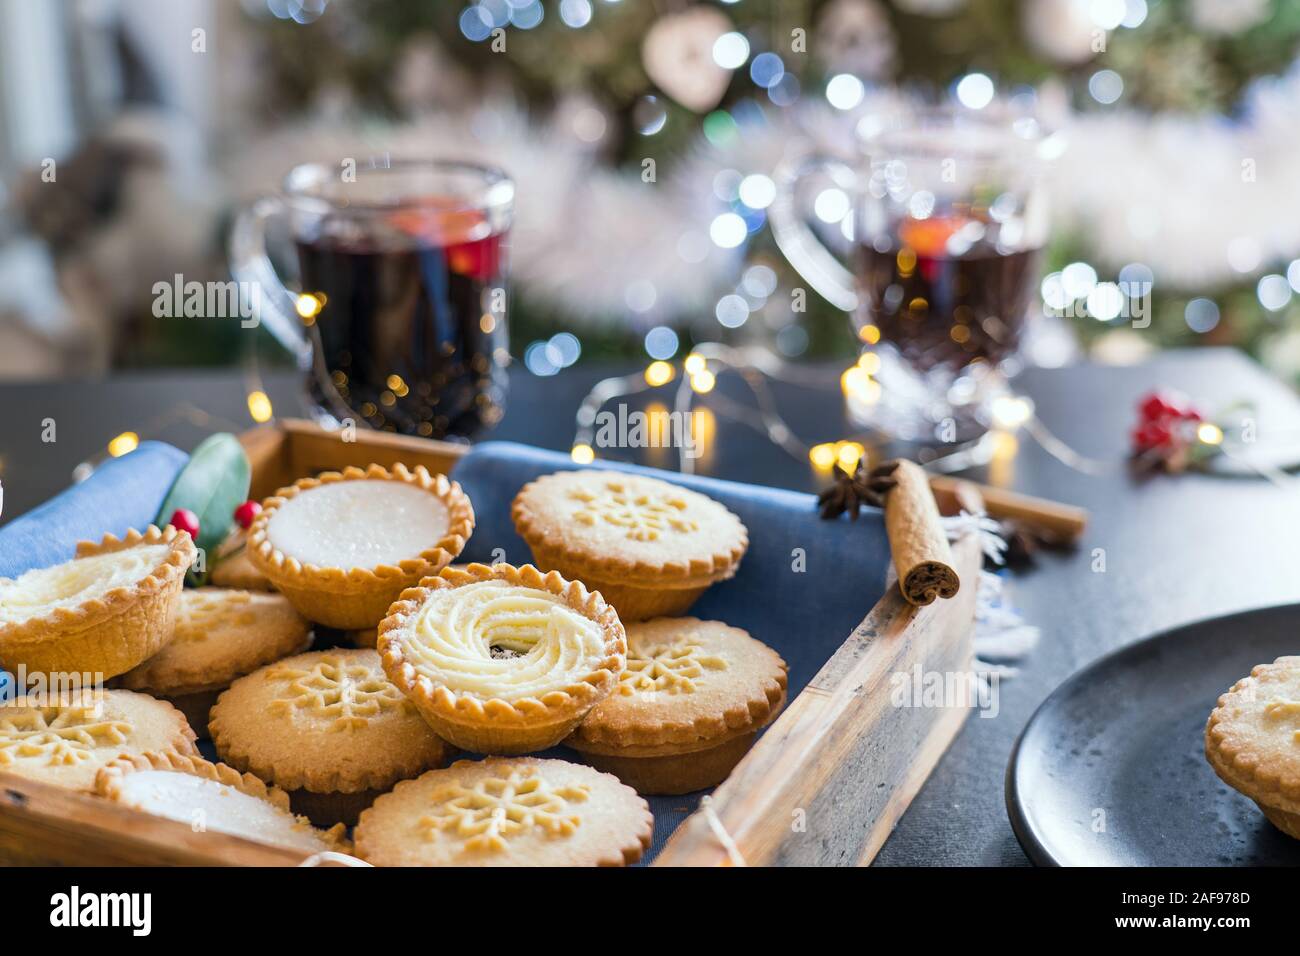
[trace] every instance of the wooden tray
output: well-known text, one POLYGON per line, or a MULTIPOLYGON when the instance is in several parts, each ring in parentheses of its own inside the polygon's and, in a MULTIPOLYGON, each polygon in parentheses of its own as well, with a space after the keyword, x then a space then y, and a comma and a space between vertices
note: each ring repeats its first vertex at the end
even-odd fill
MULTIPOLYGON (((891 704, 890 679, 897 672, 964 672, 970 669, 977 580, 982 557, 976 535, 969 535, 954 544, 953 555, 963 586, 956 597, 919 608, 907 603, 893 585, 805 688, 794 698, 703 808, 681 823, 653 865, 725 865, 743 860, 748 865, 863 865, 871 861, 970 713, 967 707, 896 707, 891 704)), ((297 865, 303 855, 216 833, 194 833, 186 826, 9 774, 0 774, 0 859, 10 863, 104 865, 297 865)), ((366 463, 424 465, 433 472, 448 472, 468 449, 464 446, 364 430, 351 442, 307 422, 288 420, 246 432, 241 438, 253 468, 251 497, 262 498, 302 476, 366 463)), ((978 507, 978 499, 965 487, 957 498, 968 511, 978 507)))

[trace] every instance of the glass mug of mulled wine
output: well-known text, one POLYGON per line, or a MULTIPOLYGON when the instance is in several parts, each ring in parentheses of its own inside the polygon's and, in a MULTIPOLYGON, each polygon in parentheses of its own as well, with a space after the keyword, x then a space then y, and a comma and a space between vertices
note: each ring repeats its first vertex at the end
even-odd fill
POLYGON ((1042 171, 1060 141, 1044 135, 1033 118, 997 118, 955 109, 932 109, 866 116, 859 124, 854 163, 814 156, 786 165, 778 174, 778 197, 771 210, 772 229, 783 254, 822 297, 850 314, 857 336, 866 347, 858 375, 845 379, 846 402, 854 422, 902 441, 934 446, 976 440, 988 430, 991 400, 1006 392, 1007 378, 1019 369, 1018 353, 1037 284, 1040 254, 1049 232, 1042 171), (813 207, 823 226, 836 229, 850 265, 846 266, 826 247, 796 208, 811 187, 818 189, 813 207))
POLYGON ((287 174, 281 195, 261 198, 241 212, 231 235, 230 254, 233 277, 260 288, 260 320, 298 360, 317 419, 332 428, 350 421, 379 429, 435 438, 467 439, 496 423, 503 413, 509 360, 506 317, 507 238, 513 215, 514 184, 502 171, 463 162, 388 158, 355 163, 299 165, 287 174), (296 250, 299 279, 296 292, 282 283, 266 250, 267 227, 283 220, 296 250))

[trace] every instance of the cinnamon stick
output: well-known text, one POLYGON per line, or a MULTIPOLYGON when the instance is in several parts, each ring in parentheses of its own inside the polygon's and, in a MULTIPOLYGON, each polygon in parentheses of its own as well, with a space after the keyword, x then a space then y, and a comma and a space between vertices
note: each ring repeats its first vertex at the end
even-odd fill
MULTIPOLYGON (((989 516, 1002 520, 1015 520, 1065 542, 1075 542, 1087 528, 1088 512, 1082 508, 985 485, 976 485, 989 516)), ((931 476, 930 481, 932 490, 939 501, 954 501, 954 490, 963 480, 945 476, 931 476)))
POLYGON ((903 460, 892 474, 898 484, 888 492, 885 505, 885 523, 901 592, 907 601, 916 606, 927 606, 938 597, 951 598, 957 594, 960 586, 946 534, 941 524, 939 511, 926 474, 917 464, 903 460))

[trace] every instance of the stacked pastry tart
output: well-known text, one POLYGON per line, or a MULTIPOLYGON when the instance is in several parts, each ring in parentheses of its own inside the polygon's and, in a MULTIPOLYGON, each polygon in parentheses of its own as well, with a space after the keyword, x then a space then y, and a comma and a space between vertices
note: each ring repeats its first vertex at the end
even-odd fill
POLYGON ((186 819, 180 807, 200 808, 210 829, 308 852, 345 848, 342 825, 355 825, 356 854, 383 865, 622 865, 637 861, 651 843, 652 819, 642 794, 678 794, 713 786, 725 778, 786 701, 786 665, 775 652, 738 627, 681 615, 710 587, 733 576, 748 546, 748 531, 733 513, 704 495, 655 478, 596 470, 562 472, 530 482, 515 497, 511 513, 537 564, 453 565, 474 528, 473 506, 458 485, 421 468, 371 466, 304 479, 266 499, 248 528, 245 548, 211 578, 227 586, 182 590, 182 578, 195 553, 188 534, 168 527, 83 546, 71 562, 0 582, 0 665, 99 672, 121 689, 99 691, 91 707, 30 702, 0 709, 0 769, 87 791, 158 816, 186 819), (210 735, 221 764, 197 756, 195 734, 210 735), (575 761, 529 756, 560 744, 568 745, 575 761), (449 762, 457 749, 483 758, 449 762))

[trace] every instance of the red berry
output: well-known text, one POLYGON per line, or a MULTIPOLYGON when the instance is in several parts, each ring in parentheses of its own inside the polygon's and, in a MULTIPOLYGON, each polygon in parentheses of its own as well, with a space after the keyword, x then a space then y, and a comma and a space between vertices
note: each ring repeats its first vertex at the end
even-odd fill
POLYGON ((169 523, 179 531, 186 531, 191 537, 196 539, 199 534, 199 525, 198 516, 191 510, 182 508, 176 510, 171 517, 169 523))
POLYGON ((1139 409, 1142 419, 1147 422, 1158 421, 1167 417, 1181 417, 1187 409, 1186 401, 1180 396, 1166 392, 1150 392, 1139 401, 1139 409))
POLYGON ((1145 451, 1165 446, 1169 444, 1172 436, 1170 430, 1166 425, 1156 422, 1148 422, 1141 425, 1132 432, 1133 445, 1140 451, 1145 451))
POLYGON ((246 500, 236 508, 233 514, 234 520, 242 529, 247 530, 251 525, 258 514, 262 511, 262 507, 259 502, 252 500, 246 500))

